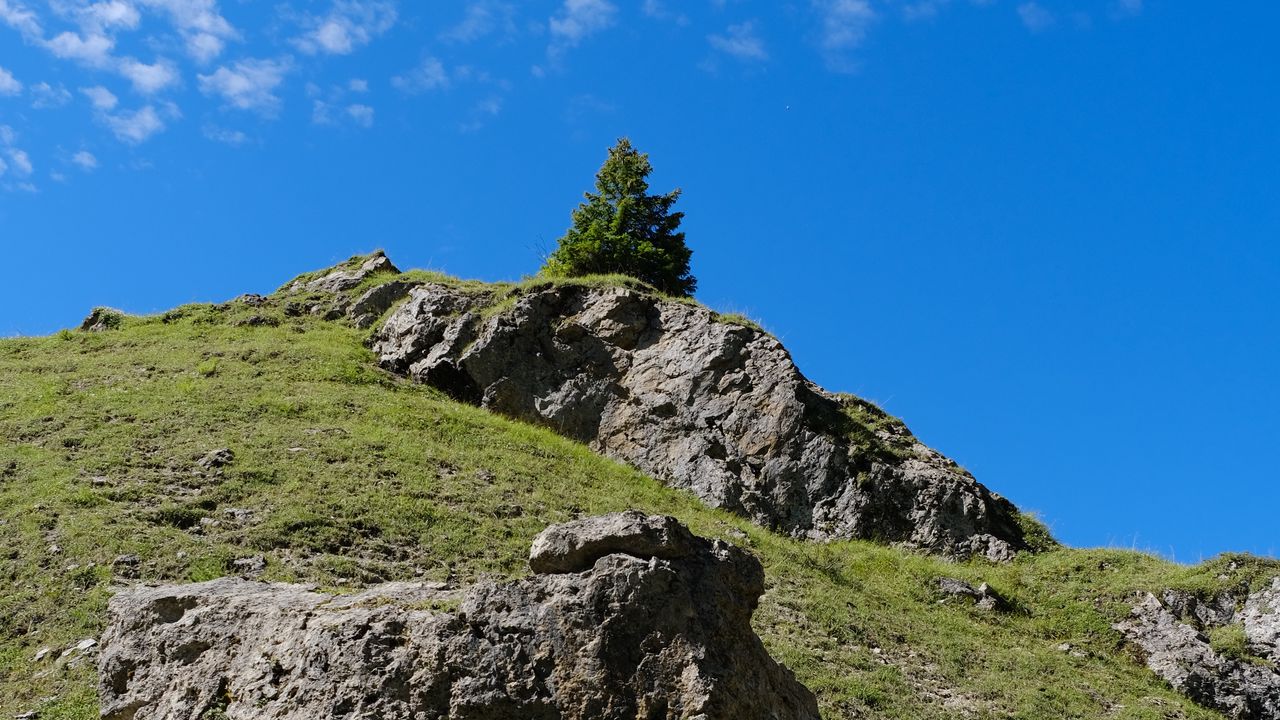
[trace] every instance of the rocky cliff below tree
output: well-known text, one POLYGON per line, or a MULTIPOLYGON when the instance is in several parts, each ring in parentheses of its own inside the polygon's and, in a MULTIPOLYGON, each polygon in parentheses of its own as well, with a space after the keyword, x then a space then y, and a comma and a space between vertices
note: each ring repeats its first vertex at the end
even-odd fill
POLYGON ((679 488, 690 490, 710 505, 736 512, 779 532, 815 539, 859 538, 898 543, 950 556, 1007 560, 1026 546, 1016 508, 948 459, 917 441, 901 423, 865 401, 824 391, 804 378, 779 340, 754 327, 726 321, 712 310, 633 287, 550 282, 503 289, 473 284, 427 283, 405 290, 409 296, 375 332, 372 345, 384 367, 445 390, 453 396, 515 418, 547 426, 679 488))
POLYGON ((672 518, 624 512, 551 527, 534 541, 529 563, 537 574, 512 584, 482 583, 463 593, 432 584, 396 583, 337 598, 300 586, 225 579, 192 585, 134 588, 113 597, 100 660, 102 715, 106 720, 185 720, 214 717, 250 720, 303 720, 347 717, 393 720, 618 719, 651 718, 819 720, 815 697, 770 657, 749 624, 765 584, 760 562, 737 547, 696 537, 672 518))

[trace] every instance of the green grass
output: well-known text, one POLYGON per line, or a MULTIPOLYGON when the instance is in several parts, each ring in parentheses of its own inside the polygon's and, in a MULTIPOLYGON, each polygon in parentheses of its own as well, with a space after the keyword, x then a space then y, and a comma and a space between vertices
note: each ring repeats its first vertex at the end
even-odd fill
POLYGON ((765 332, 762 326, 756 321, 744 314, 735 312, 726 312, 724 313, 718 313, 714 316, 716 322, 748 328, 760 332, 765 332))
MULTIPOLYGON (((826 718, 1217 718, 1166 688, 1133 658, 1110 625, 1125 615, 1134 592, 1175 586, 1204 593, 1276 572, 1275 563, 1217 561, 1192 569, 1130 551, 1057 549, 1001 567, 979 562, 955 564, 865 542, 808 543, 774 535, 544 430, 500 418, 377 370, 360 330, 286 313, 282 303, 262 307, 190 305, 153 318, 125 317, 117 330, 0 341, 0 616, 0 717, 38 708, 42 718, 92 719, 97 716, 93 668, 32 660, 41 647, 63 648, 100 633, 120 554, 137 554, 139 578, 154 582, 200 581, 228 574, 234 559, 262 554, 268 562, 265 579, 314 582, 334 591, 394 579, 523 575, 530 539, 551 522, 631 507, 676 515, 696 532, 747 546, 763 560, 769 587, 754 621, 768 648, 818 694, 826 718), (1015 610, 989 614, 966 604, 939 601, 935 579, 942 575, 991 584, 1015 610), (236 461, 218 471, 198 471, 197 459, 221 446, 233 449, 236 461), (1063 641, 1086 652, 1085 658, 1056 650, 1063 641), (277 324, 244 324, 252 316, 270 316, 277 324), (251 510, 246 521, 233 520, 231 509, 251 510)), ((860 420, 880 428, 893 421, 861 407, 860 420)))

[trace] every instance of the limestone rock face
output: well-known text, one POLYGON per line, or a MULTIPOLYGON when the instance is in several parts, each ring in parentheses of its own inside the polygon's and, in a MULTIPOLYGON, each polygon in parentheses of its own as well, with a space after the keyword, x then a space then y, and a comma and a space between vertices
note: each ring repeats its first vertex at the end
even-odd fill
POLYGON ((1241 620, 1248 643, 1258 654, 1280 662, 1280 577, 1276 577, 1268 588, 1250 595, 1245 602, 1241 615, 1241 620))
POLYGON ((1211 629, 1229 625, 1237 621, 1235 609, 1237 602, 1228 593, 1205 604, 1184 593, 1166 592, 1164 601, 1149 593, 1134 607, 1130 618, 1114 626, 1145 653, 1148 667, 1173 687, 1201 705, 1215 709, 1237 720, 1273 720, 1280 717, 1280 673, 1275 669, 1280 657, 1273 644, 1276 630, 1280 625, 1280 607, 1275 604, 1280 587, 1279 577, 1269 589, 1249 595, 1244 603, 1243 622, 1249 651, 1263 662, 1250 662, 1248 658, 1229 657, 1215 651, 1205 633, 1211 629))
POLYGON ((516 582, 479 584, 464 593, 429 584, 389 584, 354 595, 334 597, 300 586, 225 579, 191 585, 131 589, 114 596, 99 662, 102 717, 108 720, 187 720, 218 712, 234 720, 307 720, 332 717, 422 720, 730 718, 818 720, 815 697, 770 658, 749 622, 764 585, 760 562, 737 547, 696 537, 673 519, 623 513, 552 527, 534 542, 534 563, 556 568, 516 582))
POLYGON ((549 427, 680 488, 691 490, 709 504, 742 514, 771 529, 813 539, 862 538, 896 542, 952 556, 977 555, 1004 561, 1024 546, 1016 509, 943 456, 919 443, 906 429, 869 404, 829 394, 805 379, 779 341, 758 329, 722 322, 714 311, 621 287, 538 286, 495 308, 493 295, 435 283, 416 287, 376 333, 371 343, 382 365, 494 411, 549 427))

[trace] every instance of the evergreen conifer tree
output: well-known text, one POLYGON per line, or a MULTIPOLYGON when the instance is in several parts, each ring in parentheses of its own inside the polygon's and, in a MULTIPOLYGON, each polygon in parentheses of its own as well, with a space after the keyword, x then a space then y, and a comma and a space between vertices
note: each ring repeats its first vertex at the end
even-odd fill
POLYGON ((585 201, 572 212, 572 225, 549 258, 542 272, 555 276, 575 276, 618 273, 637 278, 670 295, 691 296, 696 288, 696 279, 691 275, 689 264, 691 253, 679 228, 684 213, 670 210, 682 192, 678 189, 666 194, 649 194, 647 179, 652 169, 647 155, 636 150, 627 138, 622 138, 609 152, 608 157, 596 176, 596 193, 585 193, 585 201))

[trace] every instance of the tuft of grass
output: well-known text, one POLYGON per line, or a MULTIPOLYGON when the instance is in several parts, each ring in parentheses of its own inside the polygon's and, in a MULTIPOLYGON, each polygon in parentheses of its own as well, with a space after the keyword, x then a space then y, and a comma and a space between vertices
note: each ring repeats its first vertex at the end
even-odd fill
POLYGON ((216 374, 218 367, 217 359, 211 358, 200 363, 196 369, 198 374, 206 378, 214 376, 216 374))
POLYGON ((1060 548, 1063 546, 1053 537, 1048 528, 1034 513, 1026 511, 1020 511, 1016 518, 1023 535, 1023 539, 1031 553, 1041 553, 1060 548))
POLYGON ((760 332, 765 332, 762 326, 754 320, 743 314, 734 312, 727 313, 717 313, 714 317, 716 322, 748 328, 760 332))
POLYGON ((1215 627, 1208 629, 1207 634, 1209 638, 1211 648, 1220 655, 1235 660, 1245 660, 1250 657, 1247 638, 1243 625, 1237 624, 1229 624, 1223 626, 1215 627))
POLYGON ((889 414, 873 402, 847 393, 835 394, 840 404, 841 416, 827 419, 826 424, 847 436, 853 446, 859 453, 872 459, 889 461, 909 459, 916 456, 916 440, 907 427, 901 420, 889 414))

